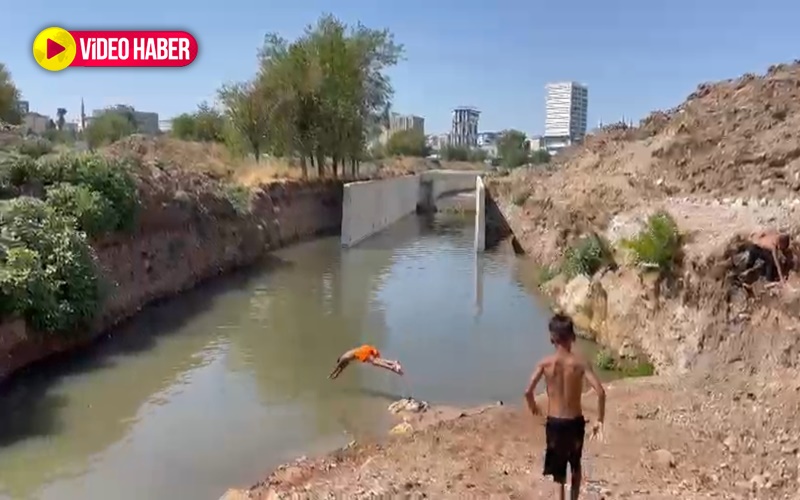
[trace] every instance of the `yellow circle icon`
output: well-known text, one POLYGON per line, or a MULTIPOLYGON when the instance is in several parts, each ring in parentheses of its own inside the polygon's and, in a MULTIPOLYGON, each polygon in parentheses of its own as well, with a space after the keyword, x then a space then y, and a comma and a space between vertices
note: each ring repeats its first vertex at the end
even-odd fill
POLYGON ((58 27, 50 27, 41 31, 34 40, 33 45, 33 55, 37 63, 43 68, 49 71, 60 71, 68 67, 72 63, 76 56, 77 47, 74 39, 68 31, 58 27))

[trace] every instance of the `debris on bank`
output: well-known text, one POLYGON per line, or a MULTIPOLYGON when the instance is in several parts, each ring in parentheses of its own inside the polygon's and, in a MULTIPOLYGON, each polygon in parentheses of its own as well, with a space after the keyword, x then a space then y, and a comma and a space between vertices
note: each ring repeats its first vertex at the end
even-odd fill
POLYGON ((404 398, 394 402, 388 407, 388 411, 394 414, 397 414, 405 412, 412 413, 421 413, 426 411, 430 408, 428 402, 418 400, 412 397, 404 398))

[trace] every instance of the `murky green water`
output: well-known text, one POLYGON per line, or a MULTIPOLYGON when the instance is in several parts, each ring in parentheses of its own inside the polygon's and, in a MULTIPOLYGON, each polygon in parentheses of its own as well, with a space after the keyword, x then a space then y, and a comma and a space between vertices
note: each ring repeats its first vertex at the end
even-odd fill
POLYGON ((230 486, 251 484, 274 466, 297 455, 320 453, 357 437, 386 431, 390 401, 408 394, 433 402, 468 405, 497 400, 518 402, 536 358, 551 348, 545 331, 547 310, 518 282, 515 257, 502 251, 476 256, 472 248, 473 227, 464 221, 440 216, 434 219, 410 217, 354 249, 341 250, 337 238, 324 239, 277 251, 266 267, 227 278, 148 310, 89 351, 18 377, 0 391, 0 497, 19 498, 108 500, 215 499, 230 486), (386 357, 401 359, 407 374, 402 378, 372 367, 352 366, 334 383, 326 378, 340 352, 365 342, 377 345, 386 357))

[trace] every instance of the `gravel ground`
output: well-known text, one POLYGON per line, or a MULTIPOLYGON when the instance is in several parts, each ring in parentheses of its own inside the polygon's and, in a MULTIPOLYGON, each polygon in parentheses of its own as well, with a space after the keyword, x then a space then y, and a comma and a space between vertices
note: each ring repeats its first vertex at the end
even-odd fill
MULTIPOLYGON (((586 480, 583 498, 680 499, 724 498, 729 499, 796 499, 800 490, 800 427, 795 417, 800 413, 800 383, 796 373, 784 373, 761 379, 706 378, 661 380, 654 378, 617 381, 608 387, 608 412, 605 442, 587 441, 584 462, 586 480)), ((301 459, 274 472, 269 478, 248 490, 231 490, 227 499, 322 498, 467 498, 540 499, 553 498, 553 484, 541 475, 544 431, 542 419, 535 419, 519 407, 502 406, 439 416, 440 421, 423 429, 388 438, 385 443, 353 443, 348 448, 318 459, 301 459)), ((585 407, 588 418, 594 418, 594 394, 587 393, 585 407)))

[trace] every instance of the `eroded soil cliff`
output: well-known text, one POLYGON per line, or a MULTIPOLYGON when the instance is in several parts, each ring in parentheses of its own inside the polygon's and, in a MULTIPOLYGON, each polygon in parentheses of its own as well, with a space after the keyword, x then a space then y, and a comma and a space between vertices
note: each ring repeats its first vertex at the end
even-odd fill
POLYGON ((57 352, 68 350, 89 341, 113 325, 133 315, 151 301, 171 296, 191 288, 200 282, 235 268, 254 263, 268 251, 316 234, 336 232, 341 224, 342 182, 337 180, 316 180, 307 182, 291 179, 275 179, 244 189, 229 175, 221 175, 208 166, 192 168, 185 166, 193 157, 185 152, 209 146, 197 145, 179 149, 186 154, 180 161, 170 161, 176 154, 168 148, 161 157, 157 152, 173 143, 152 144, 155 139, 129 138, 122 152, 111 150, 106 154, 135 155, 137 168, 134 172, 140 205, 136 226, 132 232, 104 237, 92 242, 97 259, 104 299, 102 310, 91 329, 71 334, 29 332, 23 320, 8 321, 0 326, 0 380, 17 369, 57 352))

